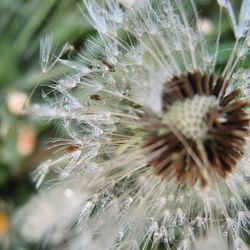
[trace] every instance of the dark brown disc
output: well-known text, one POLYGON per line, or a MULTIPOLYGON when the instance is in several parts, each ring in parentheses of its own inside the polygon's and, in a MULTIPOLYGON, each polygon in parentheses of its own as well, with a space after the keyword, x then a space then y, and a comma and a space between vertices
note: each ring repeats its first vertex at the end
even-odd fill
MULTIPOLYGON (((194 96, 214 97, 214 105, 207 113, 205 123, 207 127, 205 138, 190 139, 183 130, 175 131, 170 127, 165 133, 156 130, 148 131, 150 135, 145 138, 144 148, 149 150, 149 154, 154 156, 149 161, 153 168, 155 173, 165 179, 175 178, 180 185, 184 185, 188 184, 193 185, 198 181, 202 187, 207 186, 207 180, 203 170, 206 169, 207 174, 212 177, 216 174, 224 178, 231 173, 242 156, 246 140, 249 133, 249 118, 246 110, 249 104, 247 101, 240 99, 241 92, 239 88, 235 89, 229 93, 227 93, 228 82, 221 76, 217 78, 212 74, 197 72, 184 74, 173 77, 170 81, 166 82, 162 96, 163 110, 164 114, 168 114, 171 107, 177 102, 183 102, 186 100, 193 100, 194 96)), ((176 129, 178 124, 171 124, 176 129)), ((154 127, 154 121, 151 119, 152 127, 154 127)), ((160 118, 156 121, 159 125, 160 118)))

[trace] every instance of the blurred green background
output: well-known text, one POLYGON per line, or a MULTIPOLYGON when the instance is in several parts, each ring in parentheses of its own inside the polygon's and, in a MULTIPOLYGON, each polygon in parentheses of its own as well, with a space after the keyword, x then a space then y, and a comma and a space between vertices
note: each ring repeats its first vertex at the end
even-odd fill
POLYGON ((49 81, 58 77, 63 74, 62 68, 56 67, 47 74, 43 74, 41 70, 39 57, 40 43, 40 39, 46 35, 53 34, 56 47, 60 49, 67 41, 69 45, 63 56, 68 58, 74 56, 77 50, 82 47, 85 39, 93 31, 83 18, 75 0, 0 0, 0 104, 0 215, 0 248, 7 248, 8 244, 10 249, 30 249, 15 238, 10 231, 10 217, 17 207, 21 206, 35 191, 35 187, 30 178, 30 174, 35 167, 47 157, 49 153, 46 149, 46 144, 49 138, 55 138, 54 131, 48 123, 26 114, 23 111, 26 104, 30 103, 42 102, 41 93, 41 89, 45 88, 49 81))
MULTIPOLYGON (((35 187, 30 178, 30 174, 39 163, 45 160, 49 153, 46 144, 50 138, 55 138, 53 126, 45 121, 24 113, 24 104, 42 102, 41 92, 51 80, 56 78, 63 74, 62 68, 56 67, 46 75, 42 73, 39 59, 40 39, 46 35, 52 33, 59 49, 68 41, 69 45, 63 56, 67 58, 74 57, 79 49, 84 48, 84 42, 89 35, 95 35, 95 33, 82 16, 76 0, 0 0, 0 98, 1 102, 0 109, 0 248, 21 249, 38 249, 33 246, 28 246, 14 235, 10 228, 10 218, 15 209, 25 203, 32 194, 36 192, 35 187)), ((212 48, 216 38, 218 22, 218 6, 216 0, 197 0, 198 8, 202 17, 202 30, 212 48)), ((222 27, 223 31, 219 57, 218 66, 224 66, 234 42, 229 23, 224 13, 222 27)), ((237 9, 241 1, 235 1, 237 9)), ((248 67, 249 62, 245 62, 243 66, 248 67)), ((192 23, 192 15, 190 19, 192 23)))

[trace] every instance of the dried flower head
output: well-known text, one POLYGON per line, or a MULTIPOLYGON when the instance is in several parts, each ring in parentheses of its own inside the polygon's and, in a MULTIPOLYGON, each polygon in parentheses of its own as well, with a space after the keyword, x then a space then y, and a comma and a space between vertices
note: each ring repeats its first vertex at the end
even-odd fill
POLYGON ((30 239, 42 240, 46 231, 51 233, 47 240, 57 245, 64 240, 61 249, 156 249, 160 246, 164 249, 192 249, 199 244, 195 243, 198 238, 209 234, 210 229, 218 231, 218 236, 234 249, 240 249, 245 246, 246 237, 249 233, 250 214, 247 202, 250 189, 249 178, 249 89, 250 71, 241 68, 240 64, 248 54, 250 46, 250 0, 243 0, 238 22, 230 1, 218 1, 220 13, 218 24, 218 35, 213 49, 209 48, 198 26, 200 22, 198 12, 193 0, 187 1, 178 0, 142 1, 123 1, 109 0, 102 4, 92 0, 84 0, 87 11, 86 17, 99 33, 98 38, 90 39, 83 50, 74 61, 57 58, 51 64, 52 37, 42 40, 41 59, 44 73, 48 71, 55 63, 60 63, 70 68, 70 73, 53 85, 54 98, 44 96, 49 105, 35 105, 33 111, 53 119, 60 119, 67 134, 67 138, 57 141, 58 154, 54 155, 39 167, 34 176, 38 187, 50 170, 60 174, 58 186, 73 182, 70 193, 83 194, 82 202, 75 202, 74 210, 67 202, 68 197, 64 197, 60 210, 56 210, 51 196, 65 196, 65 192, 48 191, 49 202, 45 202, 49 214, 42 217, 47 226, 40 227, 34 218, 39 218, 39 199, 33 200, 29 205, 29 213, 33 207, 35 216, 17 216, 17 223, 29 225, 25 227, 25 238, 30 239), (220 51, 221 19, 224 11, 228 13, 236 39, 234 48, 224 69, 220 70, 217 66, 217 59, 220 51), (189 15, 193 15, 197 23, 193 29, 189 22, 189 15))
POLYGON ((148 127, 148 131, 152 133, 146 141, 145 147, 151 146, 151 152, 158 152, 153 160, 150 162, 155 169, 156 174, 168 179, 176 179, 181 184, 185 185, 189 183, 194 186, 198 180, 200 184, 204 188, 210 180, 211 185, 216 178, 216 174, 226 179, 227 174, 232 172, 234 167, 244 151, 245 139, 248 135, 249 118, 247 112, 243 109, 248 105, 248 101, 239 99, 235 100, 241 93, 239 88, 233 90, 226 95, 228 84, 221 75, 216 81, 213 75, 203 74, 197 71, 195 72, 177 76, 167 82, 162 95, 162 104, 163 114, 160 118, 150 122, 152 127, 148 127))

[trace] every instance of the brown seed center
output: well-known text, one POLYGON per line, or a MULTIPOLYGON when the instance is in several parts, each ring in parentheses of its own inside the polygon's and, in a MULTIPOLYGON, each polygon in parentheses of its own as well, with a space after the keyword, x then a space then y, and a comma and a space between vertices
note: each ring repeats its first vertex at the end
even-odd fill
POLYGON ((194 72, 175 77, 166 83, 162 98, 164 115, 159 119, 152 120, 152 130, 149 131, 150 135, 146 138, 144 147, 149 150, 149 163, 153 166, 155 173, 165 179, 176 178, 180 185, 190 184, 193 185, 199 182, 201 186, 205 186, 214 179, 215 174, 225 178, 227 174, 231 172, 244 152, 245 139, 248 135, 249 129, 249 118, 246 109, 248 102, 238 98, 241 92, 238 88, 227 94, 228 81, 227 83, 222 76, 217 79, 212 75, 206 73, 194 72))

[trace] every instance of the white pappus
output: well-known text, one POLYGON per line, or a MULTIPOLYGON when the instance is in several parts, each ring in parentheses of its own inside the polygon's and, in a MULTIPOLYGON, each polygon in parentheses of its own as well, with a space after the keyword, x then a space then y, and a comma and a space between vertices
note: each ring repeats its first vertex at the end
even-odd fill
MULTIPOLYGON (((41 114, 48 119, 60 120, 65 130, 65 138, 56 142, 58 152, 54 155, 36 171, 34 178, 40 184, 48 172, 53 171, 58 174, 58 181, 54 189, 63 188, 66 182, 72 182, 79 201, 74 203, 63 202, 59 211, 55 208, 53 199, 43 198, 46 206, 51 207, 45 215, 40 208, 39 196, 28 204, 17 216, 16 221, 26 217, 29 224, 22 232, 24 237, 28 240, 42 241, 46 236, 46 242, 62 249, 171 249, 185 250, 197 248, 200 244, 200 239, 212 233, 220 238, 219 244, 234 249, 243 249, 247 247, 246 239, 249 235, 250 226, 249 197, 250 185, 249 152, 249 91, 250 71, 241 67, 241 62, 247 57, 250 47, 250 0, 243 0, 239 18, 237 18, 230 1, 218 0, 218 8, 220 15, 218 22, 218 35, 213 48, 208 48, 206 40, 199 28, 190 24, 191 15, 199 25, 199 17, 194 0, 125 1, 109 0, 103 2, 92 0, 85 0, 86 11, 85 16, 98 33, 98 37, 88 40, 83 50, 75 60, 67 60, 56 57, 56 62, 70 68, 70 73, 52 85, 54 97, 46 98, 47 104, 33 106, 33 111, 41 114), (220 72, 217 63, 220 50, 221 28, 221 19, 227 12, 235 37, 235 43, 230 56, 224 68, 220 72), (41 215, 43 227, 31 221, 34 212, 39 219, 38 211, 41 215), (52 232, 56 232, 57 240, 50 239, 45 232, 52 232)), ((48 52, 52 52, 52 36, 42 40, 41 58, 44 72, 50 70, 48 52)), ((52 185, 48 195, 65 196, 65 192, 55 192, 52 185)))

